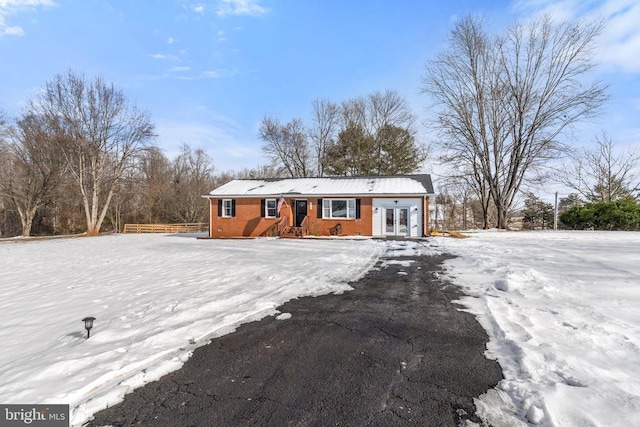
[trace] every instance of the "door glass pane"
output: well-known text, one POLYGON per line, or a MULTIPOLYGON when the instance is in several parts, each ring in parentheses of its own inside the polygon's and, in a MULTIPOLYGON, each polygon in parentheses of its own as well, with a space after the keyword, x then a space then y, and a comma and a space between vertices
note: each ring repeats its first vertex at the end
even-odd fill
POLYGON ((398 231, 398 234, 405 235, 407 234, 408 226, 408 209, 399 209, 398 231))
POLYGON ((304 200, 298 200, 295 202, 296 208, 295 225, 296 227, 301 226, 302 222, 307 215, 307 202, 304 200))
POLYGON ((298 215, 306 215, 307 213, 307 202, 305 201, 296 201, 296 211, 298 215))
POLYGON ((386 215, 386 233, 394 233, 395 220, 394 217, 395 217, 393 209, 385 209, 386 215))

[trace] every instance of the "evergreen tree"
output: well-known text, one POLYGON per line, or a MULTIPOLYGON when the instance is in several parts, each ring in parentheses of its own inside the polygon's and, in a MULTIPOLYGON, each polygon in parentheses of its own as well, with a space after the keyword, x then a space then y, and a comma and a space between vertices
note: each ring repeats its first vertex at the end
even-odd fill
POLYGON ((539 229, 539 228, 543 229, 548 228, 553 225, 553 208, 551 204, 544 202, 530 192, 525 200, 525 206, 522 211, 523 219, 523 226, 526 228, 539 229))

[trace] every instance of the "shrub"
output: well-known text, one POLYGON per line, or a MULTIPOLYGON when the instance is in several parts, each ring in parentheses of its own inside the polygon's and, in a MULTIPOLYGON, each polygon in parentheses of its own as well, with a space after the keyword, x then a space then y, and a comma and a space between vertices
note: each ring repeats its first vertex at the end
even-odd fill
POLYGON ((609 202, 604 201, 587 204, 583 206, 574 206, 560 216, 560 221, 566 228, 573 229, 584 229, 593 228, 599 230, 640 230, 640 205, 631 197, 609 202))

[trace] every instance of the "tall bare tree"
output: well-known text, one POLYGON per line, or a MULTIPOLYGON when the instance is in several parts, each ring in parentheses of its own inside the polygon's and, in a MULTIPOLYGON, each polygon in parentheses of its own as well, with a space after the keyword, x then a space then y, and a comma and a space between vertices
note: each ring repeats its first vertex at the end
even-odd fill
POLYGON ((476 188, 487 189, 497 212, 497 227, 506 228, 507 214, 524 180, 548 159, 557 157, 567 147, 559 140, 562 133, 576 123, 594 115, 606 98, 606 86, 599 82, 587 83, 587 75, 595 67, 593 51, 596 40, 602 30, 602 23, 555 24, 548 16, 525 24, 516 23, 502 35, 491 36, 486 32, 480 19, 468 17, 456 23, 451 35, 450 46, 426 65, 426 73, 423 79, 423 92, 429 95, 434 103, 435 126, 440 132, 444 162, 459 164, 458 169, 478 174, 482 181, 476 188))
POLYGON ((412 134, 415 122, 415 118, 407 101, 398 92, 391 90, 386 90, 383 92, 375 92, 367 96, 367 116, 368 128, 371 134, 375 134, 381 129, 386 126, 395 126, 406 130, 412 134))
POLYGON ((587 200, 592 202, 603 201, 609 202, 624 198, 640 191, 640 152, 634 148, 623 152, 616 153, 615 143, 604 133, 596 139, 596 147, 592 149, 583 149, 579 154, 575 156, 571 165, 565 167, 563 173, 559 174, 562 183, 576 191, 587 200))
POLYGON ((288 175, 292 177, 305 177, 313 175, 313 169, 311 152, 303 122, 299 119, 294 119, 283 126, 277 119, 270 116, 265 116, 262 120, 259 132, 260 137, 264 142, 262 149, 265 154, 270 158, 275 165, 280 166, 286 170, 288 175))
POLYGON ((181 152, 173 161, 172 191, 173 197, 172 205, 174 219, 180 222, 204 222, 207 216, 208 206, 206 202, 201 196, 212 190, 214 185, 213 162, 210 156, 202 149, 193 150, 190 146, 184 144, 181 152))
POLYGON ((30 236, 33 221, 37 211, 47 203, 62 177, 63 161, 56 139, 60 137, 43 118, 28 112, 9 130, 9 142, 5 146, 4 164, 0 168, 0 192, 13 206, 19 215, 22 227, 22 236, 30 236))
POLYGON ((1 109, 0 112, 0 142, 3 142, 6 137, 7 137, 8 131, 8 125, 7 120, 5 116, 5 114, 1 109))
POLYGON ((277 168, 272 165, 267 164, 265 165, 258 165, 253 168, 245 168, 239 171, 219 175, 216 177, 216 181, 228 179, 223 183, 216 182, 216 185, 221 185, 233 179, 250 179, 273 178, 283 178, 283 173, 282 169, 277 168))
POLYGON ((139 165, 138 176, 137 180, 140 184, 143 197, 141 201, 142 217, 142 221, 150 223, 161 223, 170 221, 172 192, 171 188, 173 171, 171 163, 160 149, 156 147, 150 147, 141 155, 139 165))
POLYGON ((350 126, 356 126, 360 127, 369 134, 373 132, 367 119, 369 110, 367 98, 365 97, 356 97, 342 102, 341 107, 341 130, 345 130, 350 126))
POLYGON ((70 71, 65 75, 59 75, 47 83, 44 90, 37 101, 32 104, 33 108, 50 121, 57 124, 59 132, 66 136, 60 146, 65 158, 67 169, 74 177, 82 197, 88 235, 98 234, 118 183, 131 167, 135 166, 135 159, 154 137, 154 127, 147 113, 141 111, 128 103, 122 91, 98 77, 89 82, 84 75, 70 71))
POLYGON ((484 230, 490 228, 490 222, 491 198, 488 186, 488 182, 484 179, 480 161, 475 157, 471 151, 466 152, 460 152, 458 156, 449 157, 445 155, 441 157, 447 166, 444 173, 445 181, 456 182, 472 191, 476 199, 474 203, 474 218, 481 219, 481 225, 484 230))
POLYGON ((340 120, 340 107, 334 103, 324 99, 316 99, 312 101, 312 124, 309 130, 309 135, 315 152, 316 160, 317 176, 323 176, 325 173, 327 157, 327 151, 337 138, 340 120))
POLYGON ((439 186, 444 193, 450 194, 453 202, 454 203, 460 206, 460 219, 457 223, 456 226, 466 230, 469 226, 469 220, 472 215, 471 204, 476 193, 472 188, 467 181, 467 177, 449 176, 444 178, 439 186))
MULTIPOLYGON (((9 151, 5 141, 7 129, 7 125, 4 113, 0 109, 0 185, 2 185, 2 170, 9 170, 9 151)), ((7 234, 8 216, 9 218, 8 209, 8 202, 5 196, 0 191, 0 237, 5 237, 7 234)))

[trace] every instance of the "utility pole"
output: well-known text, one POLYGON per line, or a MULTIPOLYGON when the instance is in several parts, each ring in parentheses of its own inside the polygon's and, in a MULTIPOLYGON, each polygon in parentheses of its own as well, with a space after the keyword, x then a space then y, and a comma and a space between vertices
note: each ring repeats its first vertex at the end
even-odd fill
POLYGON ((554 231, 557 231, 558 213, 558 191, 556 191, 555 194, 554 216, 554 231))

